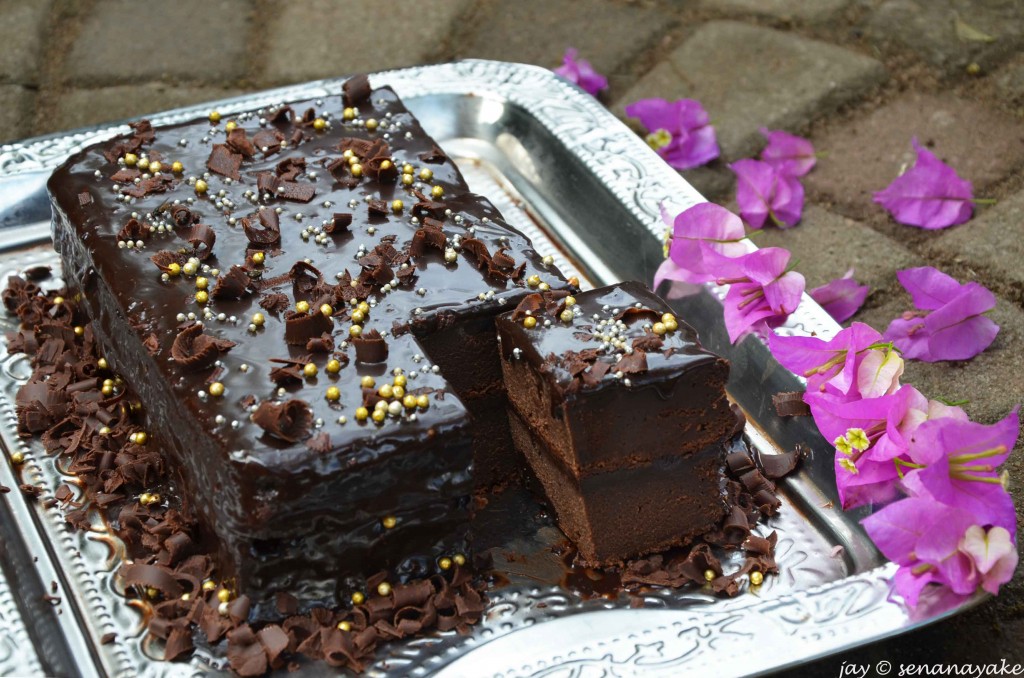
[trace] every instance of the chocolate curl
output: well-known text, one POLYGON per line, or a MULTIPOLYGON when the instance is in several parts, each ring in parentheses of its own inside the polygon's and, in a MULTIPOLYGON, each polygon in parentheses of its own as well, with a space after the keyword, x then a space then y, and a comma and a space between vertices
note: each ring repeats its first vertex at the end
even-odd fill
POLYGON ((226 145, 233 151, 240 154, 246 158, 251 158, 255 156, 256 150, 253 142, 248 139, 246 131, 241 127, 237 127, 227 134, 226 145))
POLYGON ((164 273, 169 273, 171 270, 171 264, 183 265, 188 259, 185 255, 169 251, 163 250, 158 252, 150 257, 151 261, 164 273))
POLYGON ((326 233, 331 234, 347 232, 348 231, 353 219, 353 215, 349 213, 334 213, 331 221, 324 229, 326 233))
POLYGON ((783 417, 806 416, 810 415, 810 409, 803 399, 804 392, 783 392, 772 395, 772 400, 778 416, 783 417))
POLYGON ((280 234, 279 217, 273 209, 261 208, 257 214, 262 229, 256 227, 252 222, 251 217, 246 217, 241 220, 244 232, 249 242, 258 247, 269 245, 279 242, 280 234))
POLYGON ((293 181, 306 170, 306 160, 303 156, 285 158, 276 164, 275 171, 278 177, 285 181, 293 181))
POLYGON ((201 260, 205 260, 212 254, 214 244, 216 240, 216 233, 209 226, 202 224, 198 224, 192 227, 185 239, 193 246, 193 254, 201 260))
POLYGON ((167 598, 180 598, 183 591, 180 585, 173 577, 170 570, 160 566, 137 563, 122 566, 121 573, 124 577, 127 584, 131 586, 138 586, 142 588, 153 588, 159 591, 167 598))
POLYGON ((333 331, 334 325, 332 318, 324 315, 317 310, 306 314, 292 312, 285 315, 285 340, 288 345, 306 346, 310 339, 316 338, 333 331))
POLYGON ((253 415, 253 421, 264 430, 267 434, 289 443, 294 443, 306 437, 312 424, 312 413, 308 404, 300 400, 293 399, 282 403, 267 401, 262 402, 253 415))
POLYGON ((193 323, 184 327, 175 338, 171 347, 171 355, 173 360, 188 371, 197 371, 211 367, 221 354, 231 349, 235 344, 231 341, 213 337, 203 333, 204 327, 198 323, 193 323))
POLYGON ((365 363, 377 363, 385 361, 388 356, 388 347, 386 342, 376 329, 372 329, 358 337, 351 338, 351 342, 355 348, 357 361, 365 363))
POLYGON ((793 472, 808 452, 808 448, 798 444, 793 451, 776 454, 763 454, 760 450, 755 450, 755 461, 767 478, 774 480, 780 479, 793 472))
POLYGON ((353 77, 346 81, 342 86, 343 94, 343 104, 348 107, 353 107, 357 106, 368 99, 371 93, 371 88, 367 74, 362 74, 353 77))
POLYGON ((117 240, 128 240, 135 241, 149 237, 149 229, 136 219, 132 218, 122 227, 117 236, 117 240))
POLYGON ((228 632, 227 657, 232 670, 240 676, 248 678, 262 675, 268 670, 268 664, 267 657, 263 646, 248 624, 244 624, 228 632))
POLYGON ((614 320, 621 320, 628 325, 643 320, 647 320, 651 322, 660 322, 662 315, 651 309, 643 308, 640 309, 630 306, 614 316, 614 320))

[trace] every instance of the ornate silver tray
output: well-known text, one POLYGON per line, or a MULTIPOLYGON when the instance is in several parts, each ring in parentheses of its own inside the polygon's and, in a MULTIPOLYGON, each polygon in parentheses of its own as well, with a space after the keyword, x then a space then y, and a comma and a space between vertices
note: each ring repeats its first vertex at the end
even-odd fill
MULTIPOLYGON (((639 610, 626 597, 586 599, 531 572, 509 572, 510 584, 490 592, 489 610, 470 636, 438 634, 385 646, 367 675, 603 676, 704 674, 747 675, 772 671, 905 631, 978 603, 979 596, 952 610, 926 600, 911 612, 892 594, 889 581, 896 567, 879 555, 856 522, 862 515, 836 509, 831 448, 805 419, 778 419, 770 402, 772 393, 801 388, 799 379, 774 363, 762 342, 752 337, 732 347, 724 336, 719 301, 725 290, 713 288, 674 302, 683 318, 699 329, 704 343, 734 362, 729 393, 748 415, 747 438, 762 454, 789 449, 801 442, 812 450, 799 471, 780 484, 783 509, 764 529, 777 531, 780 574, 730 600, 697 588, 647 593, 639 610)), ((371 82, 391 85, 458 164, 475 190, 491 198, 509 221, 531 237, 540 253, 553 255, 566 275, 578 275, 585 286, 627 279, 649 280, 662 258, 660 203, 674 213, 704 199, 596 100, 542 68, 498 62, 466 61, 376 74, 371 82)), ((146 641, 142 612, 125 599, 114 573, 119 565, 119 543, 99 524, 90 532, 71 531, 50 499, 60 484, 75 485, 35 443, 16 437, 14 393, 30 371, 25 356, 8 357, 0 346, 0 484, 13 490, 0 496, 0 674, 192 676, 223 672, 223 659, 197 652, 189 663, 162 663, 162 648, 146 641), (24 482, 44 488, 41 498, 31 502, 16 488, 24 482), (16 451, 27 456, 17 468, 9 460, 16 451)), ((50 171, 76 149, 128 129, 115 124, 0 146, 0 280, 37 263, 60 267, 49 245, 49 208, 44 186, 50 171)), ((154 124, 182 121, 216 108, 225 113, 339 92, 342 79, 315 82, 154 115, 154 124)), ((782 331, 829 337, 840 328, 807 296, 782 331)), ((325 665, 304 666, 307 674, 331 674, 325 665)), ((0 330, 13 328, 13 319, 3 317, 0 330)))

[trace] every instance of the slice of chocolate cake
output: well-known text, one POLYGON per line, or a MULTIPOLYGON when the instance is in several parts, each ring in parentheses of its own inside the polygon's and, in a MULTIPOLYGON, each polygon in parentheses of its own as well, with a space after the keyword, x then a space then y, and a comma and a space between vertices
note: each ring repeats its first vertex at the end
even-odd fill
MULTIPOLYGON (((307 601, 328 600, 359 590, 363 577, 383 568, 403 576, 430 574, 439 556, 463 549, 474 472, 480 485, 499 483, 513 465, 493 318, 534 290, 565 287, 562 276, 538 257, 527 238, 504 223, 491 203, 469 191, 461 174, 389 88, 372 90, 365 75, 346 82, 343 96, 295 103, 157 129, 136 122, 132 133, 82 150, 55 172, 49 184, 54 210, 54 238, 68 282, 90 319, 110 369, 135 389, 154 426, 137 440, 166 449, 229 579, 260 603, 283 589, 307 601)), ((110 398, 121 397, 112 371, 110 398)))
POLYGON ((536 293, 525 298, 515 310, 499 316, 497 323, 514 438, 555 509, 560 526, 577 545, 583 564, 611 565, 632 557, 680 544, 714 527, 725 513, 723 467, 727 442, 738 432, 739 420, 730 407, 724 388, 729 370, 728 362, 702 349, 693 330, 676 319, 667 304, 640 283, 630 282, 568 296, 565 292, 536 293))

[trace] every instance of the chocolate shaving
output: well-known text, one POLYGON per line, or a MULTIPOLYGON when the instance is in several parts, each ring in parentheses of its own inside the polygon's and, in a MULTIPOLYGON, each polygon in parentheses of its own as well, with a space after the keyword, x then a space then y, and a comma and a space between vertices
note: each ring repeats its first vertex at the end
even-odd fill
POLYGON ((319 337, 323 334, 332 332, 334 325, 333 320, 318 311, 302 314, 292 312, 285 315, 285 342, 290 345, 305 346, 310 339, 319 337))
POLYGON ((660 351, 664 344, 664 340, 660 337, 652 332, 648 332, 643 335, 634 339, 631 345, 634 350, 641 350, 647 352, 655 352, 660 351))
POLYGON ((369 80, 367 75, 363 74, 352 77, 342 85, 343 95, 343 102, 346 107, 355 107, 369 98, 371 91, 369 80))
POLYGON ((312 423, 312 412, 309 407, 304 401, 294 399, 281 403, 266 401, 260 404, 252 416, 252 420, 268 434, 286 442, 293 443, 297 442, 306 436, 312 423))
POLYGON ((776 412, 779 417, 806 416, 810 415, 810 408, 803 400, 804 392, 794 391, 796 392, 782 392, 773 394, 772 399, 776 412))
POLYGON ((236 181, 240 179, 239 170, 243 159, 241 153, 233 152, 227 145, 221 144, 217 144, 213 146, 207 162, 207 167, 210 171, 230 178, 236 181))
POLYGON ((149 236, 149 229, 136 219, 132 218, 122 227, 117 236, 117 240, 127 240, 136 241, 149 236))
POLYGON ((807 448, 802 445, 797 445, 795 449, 791 451, 777 454, 763 454, 759 450, 755 451, 755 462, 767 478, 774 480, 783 478, 794 471, 808 452, 807 448))
POLYGON ((167 273, 171 271, 171 264, 183 265, 188 260, 186 255, 164 250, 162 250, 151 256, 150 259, 162 272, 167 273))
POLYGON ((250 292, 249 287, 251 281, 245 269, 237 265, 233 265, 228 272, 220 275, 215 286, 211 292, 211 296, 215 299, 239 299, 250 292))
POLYGON ((353 215, 349 213, 334 213, 332 220, 324 229, 326 233, 331 234, 347 232, 353 220, 353 215))
POLYGON ((620 360, 616 364, 615 369, 625 374, 632 374, 646 372, 648 368, 646 359, 646 355, 644 351, 636 349, 630 353, 624 354, 620 360))
POLYGON ((289 299, 284 293, 273 293, 265 296, 260 300, 259 305, 267 311, 275 314, 280 313, 289 308, 289 299))
POLYGON ((326 432, 320 432, 308 438, 305 443, 307 447, 313 452, 323 454, 328 452, 332 449, 330 435, 326 432))
POLYGON ((237 127, 227 134, 226 145, 233 151, 240 154, 246 158, 251 158, 255 156, 256 152, 256 148, 253 144, 253 142, 248 139, 246 131, 242 127, 237 127))
POLYGON ((203 326, 198 323, 193 323, 184 327, 175 338, 171 347, 171 358, 186 371, 197 371, 211 367, 222 354, 232 348, 236 344, 228 340, 215 338, 203 333, 203 326))
POLYGON ((376 329, 372 329, 358 337, 351 338, 351 343, 355 348, 357 361, 365 363, 377 363, 385 361, 388 356, 388 347, 386 342, 376 329))
MULTIPOLYGON (((125 183, 132 182, 137 178, 141 177, 142 172, 138 169, 125 167, 121 169, 109 178, 116 183, 125 183)), ((80 205, 88 204, 92 201, 91 196, 87 190, 80 193, 80 205), (84 203, 82 201, 82 196, 89 196, 89 201, 84 203)))
POLYGON ((306 158, 299 156, 286 158, 277 163, 275 167, 275 171, 278 177, 285 181, 293 181, 306 170, 306 158))
POLYGON ((294 111, 290 106, 284 105, 274 111, 272 115, 268 117, 268 121, 273 125, 289 124, 293 122, 295 118, 294 111))
POLYGON ((372 199, 367 202, 368 208, 368 212, 371 217, 378 216, 387 216, 389 211, 388 204, 383 200, 372 199))
POLYGON ((175 181, 173 177, 161 174, 160 176, 143 179, 138 183, 133 183, 122 190, 123 194, 138 198, 142 198, 151 193, 161 193, 167 191, 175 181))
POLYGON ((288 200, 307 203, 315 197, 316 193, 316 189, 314 185, 309 183, 300 183, 281 180, 276 187, 276 193, 277 197, 288 200))
POLYGON ((127 584, 131 586, 139 586, 145 588, 154 588, 168 598, 179 598, 183 592, 180 585, 166 568, 137 562, 130 564, 123 565, 120 571, 127 584))
POLYGON ((431 150, 420 154, 419 159, 424 162, 434 164, 444 163, 449 157, 435 143, 431 150))

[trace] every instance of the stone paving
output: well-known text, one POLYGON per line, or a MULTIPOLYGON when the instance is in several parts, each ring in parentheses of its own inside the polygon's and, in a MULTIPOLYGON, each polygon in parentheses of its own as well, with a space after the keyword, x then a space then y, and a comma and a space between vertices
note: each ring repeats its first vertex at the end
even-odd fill
MULTIPOLYGON (((760 126, 779 127, 810 137, 825 156, 806 181, 809 205, 801 225, 785 232, 767 230, 760 242, 791 248, 813 287, 852 267, 873 289, 858 319, 882 328, 910 302, 893 275, 896 268, 929 263, 964 280, 979 280, 1000 296, 993 316, 1003 330, 989 351, 969 363, 909 364, 906 376, 927 393, 971 399, 967 409, 979 420, 992 421, 1024 399, 1024 151, 1024 54, 1024 4, 1016 0, 545 0, 437 0, 398 11, 395 3, 345 3, 326 0, 189 0, 141 5, 127 0, 0 0, 0 139, 8 140, 121 118, 291 82, 466 57, 481 57, 556 66, 565 47, 573 45, 611 79, 611 88, 602 98, 614 112, 640 96, 697 97, 706 105, 719 132, 724 158, 684 175, 710 198, 729 205, 734 184, 725 163, 760 150, 760 126), (974 183, 977 196, 999 200, 961 227, 930 233, 896 224, 869 198, 913 159, 910 137, 915 136, 974 183)), ((1024 662, 1024 576, 1019 574, 998 598, 968 613, 897 639, 818 662, 788 675, 837 675, 841 662, 1024 662)), ((1024 511, 1024 448, 1019 445, 1007 466, 1018 480, 1014 491, 1019 511, 1024 511)))

